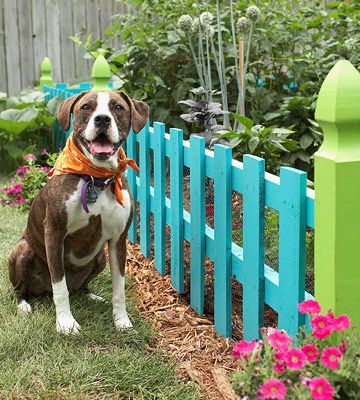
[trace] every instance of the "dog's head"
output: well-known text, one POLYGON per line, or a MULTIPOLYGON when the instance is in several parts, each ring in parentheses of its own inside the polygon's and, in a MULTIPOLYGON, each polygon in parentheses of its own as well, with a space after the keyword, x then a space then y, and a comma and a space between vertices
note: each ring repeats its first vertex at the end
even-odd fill
POLYGON ((71 113, 73 116, 73 130, 74 140, 77 146, 81 148, 85 155, 96 165, 107 168, 115 168, 117 164, 117 154, 120 147, 127 137, 131 127, 136 134, 144 127, 148 120, 149 114, 149 108, 144 102, 131 99, 125 93, 112 91, 107 92, 86 91, 75 95, 63 101, 60 106, 58 114, 58 119, 61 126, 65 131, 69 130, 71 113))

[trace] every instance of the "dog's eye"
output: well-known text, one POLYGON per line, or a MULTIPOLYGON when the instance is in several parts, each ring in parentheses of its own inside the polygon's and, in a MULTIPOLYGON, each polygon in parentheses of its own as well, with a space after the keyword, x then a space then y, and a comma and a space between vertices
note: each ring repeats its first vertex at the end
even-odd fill
POLYGON ((85 104, 81 106, 81 110, 86 111, 88 111, 90 108, 91 107, 87 104, 85 104))
POLYGON ((114 107, 114 110, 119 112, 120 111, 124 110, 124 107, 122 105, 118 104, 117 103, 114 107))

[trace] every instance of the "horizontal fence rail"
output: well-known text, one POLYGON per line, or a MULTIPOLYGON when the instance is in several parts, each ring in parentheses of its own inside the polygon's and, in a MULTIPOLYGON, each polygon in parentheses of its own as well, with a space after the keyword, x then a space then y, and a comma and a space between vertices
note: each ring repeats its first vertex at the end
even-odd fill
MULTIPOLYGON (((166 226, 170 228, 171 235, 170 258, 171 281, 174 288, 181 294, 184 290, 184 240, 190 243, 190 305, 200 314, 204 313, 205 256, 214 261, 214 310, 215 330, 227 338, 232 335, 232 277, 241 283, 243 288, 243 322, 245 339, 259 338, 264 319, 264 305, 267 304, 278 313, 278 325, 294 337, 305 320, 297 309, 297 304, 305 299, 314 298, 305 289, 305 240, 307 227, 314 229, 314 191, 306 187, 306 173, 292 168, 280 167, 280 177, 265 172, 265 163, 263 159, 245 154, 243 163, 232 159, 231 147, 216 144, 213 151, 206 149, 204 139, 197 136, 191 136, 190 141, 183 140, 183 131, 172 127, 168 134, 163 123, 155 121, 151 127, 149 123, 136 135, 131 132, 127 139, 126 148, 128 156, 136 160, 140 169, 139 176, 131 169, 126 172, 136 207, 140 206, 139 225, 135 214, 128 236, 132 244, 138 241, 138 227, 140 234, 140 249, 145 257, 150 257, 153 244, 156 270, 162 274, 166 274, 166 226), (279 271, 264 263, 264 230, 266 205, 279 213, 279 271), (232 191, 241 194, 243 203, 243 247, 232 240, 232 191), (214 228, 206 224, 205 205, 205 184, 210 179, 214 184, 214 228), (184 209, 184 167, 190 168, 190 212, 184 209), (166 165, 169 165, 170 198, 166 190, 166 165), (153 184, 150 174, 152 164, 154 169, 153 184), (153 213, 153 226, 150 220, 153 213)), ((48 101, 55 97, 67 98, 82 91, 91 89, 91 83, 84 82, 71 89, 65 84, 58 84, 54 87, 44 86, 48 101)), ((71 130, 64 132, 57 123, 55 127, 56 147, 61 150, 71 130)))

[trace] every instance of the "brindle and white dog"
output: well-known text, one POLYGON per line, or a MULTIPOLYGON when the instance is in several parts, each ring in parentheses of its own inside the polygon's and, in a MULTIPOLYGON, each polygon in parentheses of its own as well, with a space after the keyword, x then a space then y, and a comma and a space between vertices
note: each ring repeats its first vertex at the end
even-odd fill
MULTIPOLYGON (((124 207, 116 201, 113 185, 97 190, 98 198, 96 202, 88 205, 89 214, 83 210, 80 198, 84 180, 79 175, 67 174, 53 176, 41 190, 35 199, 30 210, 27 226, 22 237, 13 250, 9 260, 9 273, 18 303, 19 310, 30 313, 31 307, 27 301, 29 296, 39 296, 52 291, 56 310, 56 327, 58 332, 67 333, 77 333, 81 327, 74 318, 70 309, 69 294, 81 290, 91 299, 100 301, 104 299, 89 292, 88 285, 105 267, 104 245, 108 243, 109 256, 112 279, 112 291, 113 315, 116 328, 124 329, 133 327, 126 311, 124 290, 125 284, 126 238, 133 214, 133 203, 131 194, 125 177, 122 178, 122 191, 124 207)), ((130 99, 125 93, 87 91, 65 100, 60 106, 58 118, 61 125, 65 130, 69 130, 71 113, 73 116, 73 139, 77 148, 97 166, 110 169, 116 169, 119 148, 126 139, 132 126, 135 133, 139 132, 146 124, 149 116, 149 109, 145 103, 130 99)))

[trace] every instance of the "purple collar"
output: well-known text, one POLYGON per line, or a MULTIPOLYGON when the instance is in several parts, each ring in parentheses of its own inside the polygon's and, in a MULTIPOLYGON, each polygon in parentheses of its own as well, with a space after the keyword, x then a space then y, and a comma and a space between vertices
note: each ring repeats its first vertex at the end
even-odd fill
POLYGON ((114 181, 115 177, 115 176, 105 179, 107 178, 100 178, 92 177, 91 175, 81 174, 75 174, 81 177, 85 182, 82 187, 81 192, 81 203, 83 208, 86 213, 89 213, 88 204, 87 206, 88 201, 91 202, 95 202, 97 197, 97 194, 94 188, 94 187, 98 187, 102 189, 103 190, 107 187, 114 181), (95 191, 96 195, 95 201, 89 201, 88 197, 89 191, 95 191))

